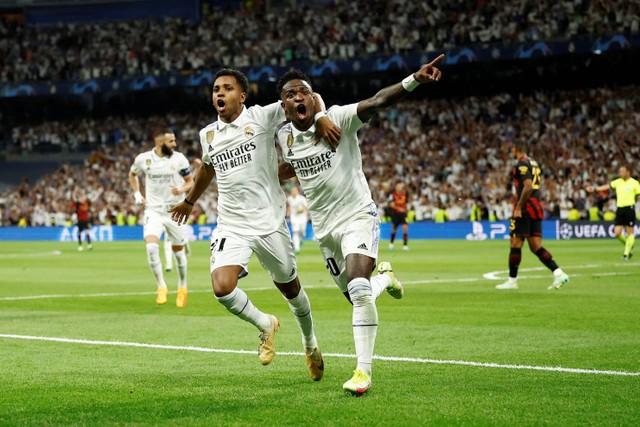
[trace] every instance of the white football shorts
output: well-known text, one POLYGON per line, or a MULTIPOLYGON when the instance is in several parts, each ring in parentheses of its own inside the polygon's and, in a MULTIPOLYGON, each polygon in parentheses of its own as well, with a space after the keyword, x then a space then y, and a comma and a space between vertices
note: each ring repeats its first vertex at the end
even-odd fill
POLYGON ((327 269, 342 292, 347 292, 348 279, 346 269, 346 257, 350 254, 359 254, 367 256, 374 260, 374 266, 377 259, 380 234, 380 224, 375 204, 373 203, 353 215, 350 219, 323 237, 319 239, 319 246, 325 260, 327 269))
POLYGON ((305 215, 305 217, 303 218, 298 218, 292 217, 290 218, 292 231, 295 233, 298 233, 304 236, 306 233, 306 229, 308 220, 305 215))
POLYGON ((179 224, 171 219, 170 213, 157 210, 145 209, 143 222, 144 226, 143 236, 146 237, 150 235, 158 237, 159 240, 162 235, 163 231, 167 233, 170 241, 173 246, 183 246, 187 243, 186 236, 186 226, 179 224))
POLYGON ((277 230, 267 235, 259 236, 248 236, 239 234, 218 226, 211 235, 211 250, 210 269, 211 273, 218 268, 231 265, 240 265, 243 270, 239 278, 245 277, 249 273, 248 266, 251 256, 255 252, 258 259, 262 265, 270 274, 273 281, 279 283, 287 283, 293 280, 297 275, 297 265, 292 242, 287 224, 285 220, 277 230))

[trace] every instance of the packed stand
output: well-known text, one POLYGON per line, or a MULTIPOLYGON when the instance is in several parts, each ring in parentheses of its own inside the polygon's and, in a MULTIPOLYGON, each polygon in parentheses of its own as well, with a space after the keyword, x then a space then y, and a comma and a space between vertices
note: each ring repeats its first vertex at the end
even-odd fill
POLYGON ((421 2, 395 0, 383 2, 334 0, 316 9, 301 7, 267 10, 265 14, 246 11, 213 11, 194 25, 186 20, 167 17, 164 22, 146 21, 117 22, 102 24, 60 24, 54 27, 36 28, 0 21, 0 80, 6 82, 84 80, 153 75, 214 69, 231 64, 235 67, 268 65, 285 66, 300 60, 323 61, 422 51, 444 50, 474 44, 513 43, 543 40, 569 39, 586 35, 609 35, 617 33, 637 33, 640 29, 640 3, 634 0, 612 1, 564 0, 553 2, 539 2, 524 0, 508 0, 503 2, 430 0, 421 2))
MULTIPOLYGON (((640 87, 613 88, 545 93, 541 92, 515 97, 504 93, 490 97, 405 102, 382 113, 359 133, 364 167, 373 195, 383 214, 388 195, 397 181, 406 181, 416 220, 432 220, 437 209, 445 209, 450 220, 469 220, 474 205, 486 213, 481 219, 507 219, 511 217, 513 202, 509 175, 514 163, 510 149, 511 142, 518 138, 525 138, 532 142, 531 156, 541 164, 544 180, 542 196, 548 217, 568 218, 577 211, 580 219, 594 205, 602 211, 615 211, 615 201, 604 194, 589 195, 584 189, 587 184, 604 184, 615 178, 619 166, 626 163, 636 177, 640 171, 637 160, 640 156, 640 87)), ((71 220, 70 195, 74 185, 79 184, 95 201, 93 209, 99 223, 113 222, 120 211, 134 216, 140 213, 134 205, 126 174, 136 154, 153 148, 148 130, 160 123, 167 123, 176 129, 180 150, 192 161, 200 155, 198 129, 208 122, 206 116, 170 115, 143 119, 110 118, 99 123, 86 122, 70 123, 50 122, 45 124, 57 138, 63 138, 72 129, 81 129, 83 136, 100 128, 100 123, 110 123, 110 132, 120 134, 119 139, 101 137, 93 147, 95 151, 82 166, 65 165, 33 186, 25 183, 3 196, 1 219, 4 225, 17 225, 22 217, 24 223, 35 225, 61 224, 71 220)), ((216 222, 215 179, 210 191, 205 192, 192 219, 194 223, 204 216, 207 222, 216 222)))

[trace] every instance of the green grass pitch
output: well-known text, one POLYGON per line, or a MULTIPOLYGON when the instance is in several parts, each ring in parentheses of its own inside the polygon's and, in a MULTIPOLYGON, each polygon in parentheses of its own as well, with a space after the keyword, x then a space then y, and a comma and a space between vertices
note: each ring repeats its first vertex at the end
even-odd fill
POLYGON ((262 367, 257 358, 258 331, 230 314, 214 300, 210 286, 207 242, 195 242, 189 262, 189 305, 184 309, 175 308, 176 271, 165 274, 172 292, 167 306, 155 305, 155 289, 142 242, 96 243, 92 252, 77 252, 75 243, 3 243, 0 248, 0 425, 164 425, 187 426, 247 425, 407 426, 433 425, 638 425, 640 410, 640 260, 621 261, 622 245, 613 240, 545 241, 545 246, 572 279, 562 291, 546 291, 552 276, 528 250, 524 249, 518 291, 496 291, 494 286, 507 276, 508 241, 413 241, 410 252, 388 251, 386 241, 381 244, 380 259, 391 261, 407 292, 401 301, 384 294, 378 299, 379 324, 372 390, 360 399, 344 394, 341 387, 355 368, 350 306, 331 280, 315 242, 306 242, 298 259, 300 277, 311 300, 318 339, 325 358, 325 378, 315 384, 307 377, 299 332, 287 305, 256 260, 252 260, 249 277, 239 282, 260 309, 278 316, 283 324, 276 340, 278 355, 270 366, 262 367))

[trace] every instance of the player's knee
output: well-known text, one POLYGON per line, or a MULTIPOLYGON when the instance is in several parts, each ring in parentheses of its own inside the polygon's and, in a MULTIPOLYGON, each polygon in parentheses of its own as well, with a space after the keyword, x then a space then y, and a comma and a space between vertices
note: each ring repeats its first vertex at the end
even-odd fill
POLYGON ((295 277, 293 280, 287 283, 282 283, 274 282, 276 286, 282 294, 286 299, 292 299, 298 296, 299 292, 300 294, 301 286, 298 277, 295 277))
POLYGON ((155 264, 160 262, 159 253, 159 245, 156 243, 147 243, 146 246, 146 250, 149 264, 155 264))
POLYGON ((217 298, 223 297, 231 293, 236 288, 237 284, 237 276, 233 276, 224 271, 219 271, 223 269, 218 269, 213 272, 212 277, 212 283, 214 294, 217 298))

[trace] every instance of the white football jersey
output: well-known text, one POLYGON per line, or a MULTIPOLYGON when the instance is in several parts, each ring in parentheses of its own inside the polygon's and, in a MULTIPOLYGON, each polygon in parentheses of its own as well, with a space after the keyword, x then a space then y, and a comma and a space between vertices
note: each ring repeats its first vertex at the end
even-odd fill
POLYGON ((171 191, 171 186, 176 186, 180 187, 184 185, 184 181, 183 177, 191 174, 189 162, 182 153, 174 151, 171 156, 160 157, 156 155, 154 149, 140 154, 135 158, 130 170, 133 174, 145 176, 145 209, 165 210, 174 206, 183 200, 184 195, 173 195, 171 191))
POLYGON ((294 197, 290 195, 287 198, 287 202, 289 206, 290 210, 290 220, 292 223, 297 222, 306 222, 308 219, 308 215, 307 213, 308 207, 306 198, 300 194, 294 197))
POLYGON ((217 120, 200 131, 200 141, 202 149, 202 161, 214 167, 218 186, 218 224, 229 230, 248 235, 261 235, 268 234, 278 229, 284 220, 286 208, 286 198, 280 186, 278 176, 277 154, 273 136, 276 125, 284 120, 284 112, 278 102, 264 107, 260 106, 245 107, 238 118, 231 123, 227 123, 217 120))
POLYGON ((357 115, 357 103, 344 106, 333 106, 327 112, 328 118, 341 129, 340 142, 335 152, 325 144, 314 145, 315 124, 305 132, 298 131, 290 122, 277 129, 276 139, 282 149, 284 160, 292 165, 307 199, 315 235, 319 238, 324 237, 336 226, 352 217, 353 213, 374 202, 362 168, 362 161, 356 132, 364 125, 357 115))

